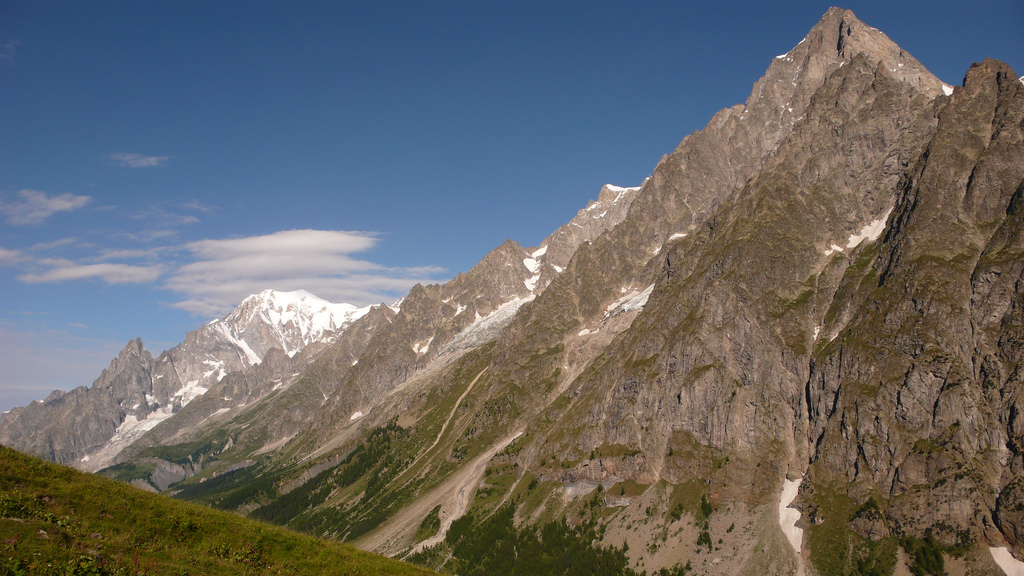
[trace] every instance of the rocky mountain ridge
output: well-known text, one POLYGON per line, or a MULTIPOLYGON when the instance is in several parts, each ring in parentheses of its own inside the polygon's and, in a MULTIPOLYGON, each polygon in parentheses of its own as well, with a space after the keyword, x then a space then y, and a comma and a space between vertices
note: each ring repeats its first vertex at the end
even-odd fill
POLYGON ((273 373, 269 362, 233 374, 124 450, 106 475, 436 567, 463 567, 475 536, 513 530, 521 542, 555 524, 577 529, 583 542, 627 557, 631 570, 703 574, 1001 574, 1024 568, 1024 483, 1021 367, 1024 288, 1024 86, 1009 66, 989 59, 970 68, 960 87, 945 85, 881 32, 861 22, 849 11, 833 7, 792 51, 774 58, 745 103, 724 109, 663 158, 640 188, 605 187, 597 200, 533 249, 508 241, 448 284, 414 287, 397 312, 380 306, 356 321, 314 359, 273 373), (248 394, 251 401, 229 407, 217 399, 248 394))

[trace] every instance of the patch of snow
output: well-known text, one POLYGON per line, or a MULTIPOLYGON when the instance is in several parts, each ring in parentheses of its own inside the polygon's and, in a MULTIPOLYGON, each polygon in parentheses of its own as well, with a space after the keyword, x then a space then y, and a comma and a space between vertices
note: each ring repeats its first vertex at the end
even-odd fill
POLYGON ((353 359, 352 366, 353 366, 357 365, 359 361, 358 359, 354 360, 353 359))
POLYGON ((198 380, 191 380, 182 388, 173 394, 174 397, 181 397, 181 407, 186 405, 196 398, 206 393, 208 389, 200 385, 198 380))
POLYGON ((364 413, 360 411, 355 411, 350 417, 350 422, 353 421, 357 420, 365 415, 364 414, 364 413))
POLYGON ((591 332, 589 329, 585 328, 580 331, 579 331, 577 335, 581 337, 589 335, 591 332))
POLYGON ((552 268, 554 268, 557 273, 561 273, 565 270, 561 267, 556 265, 551 264, 552 268))
POLYGON ((536 288, 537 283, 540 278, 540 274, 536 274, 528 279, 523 281, 525 286, 530 292, 534 292, 536 288))
POLYGON ((88 466, 88 471, 96 471, 105 467, 124 449, 160 423, 173 415, 170 406, 148 414, 144 419, 139 420, 133 415, 129 415, 118 426, 114 434, 102 448, 82 458, 81 462, 90 462, 95 461, 88 466))
POLYGON ((673 240, 686 237, 689 235, 686 233, 673 233, 669 238, 670 241, 673 240))
POLYGON ((610 184, 605 184, 604 187, 613 192, 616 192, 620 195, 615 199, 617 200, 622 197, 620 196, 626 192, 637 191, 641 189, 641 186, 633 187, 622 187, 610 184))
POLYGON ((607 214, 607 210, 596 216, 594 217, 597 218, 602 218, 607 214))
POLYGON ((419 355, 424 354, 428 351, 431 343, 434 338, 432 335, 426 342, 422 344, 418 342, 413 345, 412 349, 415 353, 419 355))
POLYGON ((943 83, 942 88, 943 93, 947 96, 951 96, 953 92, 953 87, 949 85, 943 83))
POLYGON ((819 327, 815 327, 813 334, 813 340, 815 340, 816 341, 820 332, 821 328, 820 325, 819 327))
POLYGON ((532 274, 536 274, 538 271, 540 266, 536 259, 532 258, 527 258, 522 261, 524 265, 532 274))
POLYGON ((661 249, 660 245, 659 247, 655 248, 653 252, 654 257, 655 256, 659 254, 661 250, 661 249))
POLYGON ((824 251, 824 255, 828 256, 835 252, 843 252, 843 248, 835 244, 831 244, 830 248, 824 251))
POLYGON ((531 257, 535 259, 539 258, 545 254, 547 250, 548 247, 546 245, 541 247, 535 251, 531 254, 531 257))
POLYGON ((154 396, 151 395, 147 393, 145 396, 146 399, 148 404, 152 405, 153 404, 158 404, 158 399, 154 396))
POLYGON ((453 317, 458 315, 465 311, 467 307, 466 306, 461 304, 457 304, 456 311, 453 317))
POLYGON ((1024 563, 1013 557, 1009 550, 1005 547, 990 547, 989 550, 993 559, 1007 576, 1024 576, 1024 563))
POLYGON ((795 525, 801 516, 800 511, 789 507, 796 496, 803 479, 802 477, 794 481, 784 479, 782 492, 780 496, 779 509, 779 520, 780 526, 799 558, 801 549, 803 530, 795 525))
POLYGON ((211 417, 220 415, 221 414, 225 413, 231 410, 231 408, 222 408, 220 409, 219 409, 211 415, 211 417))
POLYGON ((212 367, 212 369, 204 373, 204 379, 208 379, 215 374, 219 372, 217 379, 218 382, 224 378, 227 373, 224 368, 225 365, 223 361, 216 361, 206 360, 202 363, 212 367))
POLYGON ((504 303, 482 318, 477 310, 474 322, 459 333, 446 345, 442 349, 438 354, 443 354, 452 351, 476 347, 493 338, 509 323, 522 305, 533 300, 534 296, 532 295, 526 298, 516 298, 504 303))
POLYGON ((609 305, 606 309, 605 316, 606 318, 614 314, 641 309, 645 306, 654 288, 654 283, 642 291, 635 290, 609 305))
POLYGON ((865 240, 872 242, 878 238, 884 230, 889 216, 894 208, 890 208, 882 217, 864 226, 859 234, 853 235, 848 240, 846 248, 849 249, 855 248, 865 240))

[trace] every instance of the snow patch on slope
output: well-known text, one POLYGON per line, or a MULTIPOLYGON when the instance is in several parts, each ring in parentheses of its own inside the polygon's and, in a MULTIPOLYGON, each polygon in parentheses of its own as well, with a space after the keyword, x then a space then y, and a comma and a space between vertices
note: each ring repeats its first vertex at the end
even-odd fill
POLYGON ((418 342, 413 344, 412 348, 413 352, 419 355, 424 354, 428 351, 434 337, 432 336, 423 343, 418 342))
POLYGON ((613 315, 643 308, 646 304, 654 288, 654 283, 641 291, 634 290, 623 296, 618 300, 607 306, 605 314, 606 318, 613 315))
POLYGON ((832 243, 823 253, 828 256, 835 252, 844 252, 855 248, 865 241, 873 242, 879 238, 886 227, 890 215, 894 207, 890 207, 880 218, 872 221, 864 226, 859 233, 851 235, 848 239, 845 248, 832 243))
POLYGON ((1005 547, 990 547, 989 550, 994 560, 1007 576, 1024 576, 1024 563, 1013 557, 1009 550, 1005 547))
POLYGON ((443 347, 439 354, 476 347, 493 338, 510 322, 522 305, 533 300, 535 296, 524 298, 516 298, 504 303, 487 315, 481 318, 477 312, 477 319, 453 338, 448 344, 443 347))
POLYGON ((88 466, 80 466, 81 469, 92 472, 107 467, 116 455, 140 438, 147 432, 155 427, 160 423, 173 415, 173 406, 167 406, 149 414, 140 421, 135 415, 128 415, 118 426, 110 440, 100 449, 83 457, 78 461, 88 466))
POLYGON ((865 240, 872 242, 878 238, 884 230, 889 217, 893 209, 891 207, 882 217, 865 225, 859 234, 853 235, 848 239, 846 249, 851 249, 856 247, 865 240))
POLYGON ((793 481, 784 478, 782 492, 780 496, 779 507, 779 520, 780 526, 797 555, 800 556, 803 530, 795 526, 801 515, 800 511, 789 507, 797 495, 803 477, 793 481))
POLYGON ((180 398, 180 406, 184 406, 186 405, 196 398, 204 394, 208 391, 208 388, 201 386, 198 380, 188 381, 186 385, 174 393, 172 397, 180 398))

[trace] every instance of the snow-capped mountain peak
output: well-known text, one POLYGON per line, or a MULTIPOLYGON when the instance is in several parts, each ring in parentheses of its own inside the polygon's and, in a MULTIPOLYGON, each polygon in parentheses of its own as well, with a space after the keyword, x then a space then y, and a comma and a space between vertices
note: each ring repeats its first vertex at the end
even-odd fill
POLYGON ((221 320, 234 335, 241 336, 257 326, 262 325, 276 330, 281 347, 290 355, 310 343, 320 341, 329 335, 366 314, 371 307, 358 308, 350 304, 329 302, 303 290, 285 292, 268 289, 248 297, 232 312, 221 320))

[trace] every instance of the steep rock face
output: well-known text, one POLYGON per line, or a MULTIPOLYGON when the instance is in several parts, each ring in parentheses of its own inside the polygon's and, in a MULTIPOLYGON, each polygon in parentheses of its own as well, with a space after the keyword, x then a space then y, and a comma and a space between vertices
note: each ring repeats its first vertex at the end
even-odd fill
POLYGON ((889 513, 901 525, 919 531, 938 524, 946 541, 955 541, 959 532, 991 528, 994 511, 1007 538, 1020 545, 1013 511, 1022 500, 1013 479, 1021 473, 1021 424, 1018 416, 1024 396, 1019 373, 1022 273, 1021 198, 1024 193, 1024 90, 1011 69, 993 60, 973 66, 940 116, 937 133, 915 167, 904 179, 888 232, 876 256, 866 254, 863 268, 846 274, 841 289, 849 300, 834 302, 824 329, 836 339, 822 344, 815 355, 808 391, 811 418, 812 461, 823 477, 852 483, 862 492, 880 493, 892 499, 889 513))
MULTIPOLYGON (((632 473, 647 484, 662 478, 678 484, 709 473, 681 457, 666 457, 670 451, 681 452, 691 441, 730 456, 729 482, 735 495, 760 501, 776 490, 779 475, 802 476, 807 461, 805 387, 815 330, 843 273, 877 234, 860 235, 867 228, 882 228, 894 203, 899 176, 920 154, 936 123, 937 102, 913 85, 896 78, 864 54, 857 54, 836 69, 805 101, 803 113, 752 180, 724 201, 716 214, 688 236, 667 244, 661 256, 651 297, 635 321, 573 385, 572 393, 583 398, 549 437, 563 439, 544 448, 571 458, 581 457, 604 443, 638 447, 645 455, 645 468, 632 473)), ((577 470, 601 471, 584 460, 577 470)))
MULTIPOLYGON (((556 280, 535 305, 518 316, 498 348, 510 352, 496 363, 514 365, 512 357, 524 350, 547 350, 559 345, 563 338, 602 317, 606 307, 619 299, 625 291, 642 290, 654 282, 661 260, 656 258, 666 244, 672 244, 699 230, 724 203, 753 177, 804 116, 810 99, 832 74, 859 58, 864 61, 859 67, 886 76, 928 98, 942 93, 942 84, 880 32, 863 24, 849 11, 834 8, 829 10, 807 36, 787 54, 773 60, 764 77, 756 83, 745 105, 720 110, 703 130, 687 136, 672 154, 662 158, 636 198, 622 224, 577 251, 564 276, 556 280)), ((850 97, 857 97, 853 90, 845 92, 850 97)))

